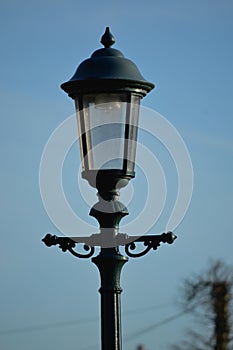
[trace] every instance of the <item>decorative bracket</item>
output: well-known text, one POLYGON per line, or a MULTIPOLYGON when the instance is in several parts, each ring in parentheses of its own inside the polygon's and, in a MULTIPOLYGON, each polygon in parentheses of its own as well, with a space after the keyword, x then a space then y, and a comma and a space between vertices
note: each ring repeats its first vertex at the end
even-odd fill
POLYGON ((146 235, 139 237, 141 236, 130 236, 131 242, 126 244, 125 247, 125 253, 130 257, 140 257, 144 255, 150 251, 151 249, 156 250, 160 245, 160 243, 165 243, 172 244, 175 240, 177 237, 171 232, 167 232, 169 233, 164 233, 160 235, 146 235), (136 248, 136 243, 138 242, 143 242, 145 247, 143 251, 139 252, 133 252, 136 248), (133 240, 132 242, 132 238, 134 238, 133 240))
POLYGON ((62 237, 58 237, 55 235, 47 234, 42 240, 46 245, 46 246, 50 247, 55 245, 59 245, 59 248, 64 252, 68 251, 73 255, 76 257, 81 258, 89 258, 93 255, 95 251, 95 247, 87 245, 82 240, 77 242, 76 238, 62 237), (89 253, 83 254, 73 251, 73 247, 74 249, 77 243, 82 243, 83 245, 83 249, 89 253))
MULTIPOLYGON (((172 244, 177 237, 171 232, 170 232, 159 235, 130 236, 124 234, 118 233, 115 237, 113 241, 113 247, 121 246, 125 246, 125 253, 130 257, 140 257, 148 253, 151 249, 156 250, 160 245, 160 243, 165 243, 172 244), (136 248, 136 243, 143 242, 145 247, 141 252, 133 252, 136 248)), ((95 252, 95 247, 100 246, 98 247, 107 248, 102 246, 103 238, 100 234, 94 234, 88 237, 58 237, 55 235, 48 234, 41 240, 49 247, 59 244, 59 248, 64 252, 68 251, 76 257, 81 258, 89 258, 93 256, 95 252), (87 253, 85 254, 79 253, 73 250, 77 244, 83 244, 83 248, 87 253)))

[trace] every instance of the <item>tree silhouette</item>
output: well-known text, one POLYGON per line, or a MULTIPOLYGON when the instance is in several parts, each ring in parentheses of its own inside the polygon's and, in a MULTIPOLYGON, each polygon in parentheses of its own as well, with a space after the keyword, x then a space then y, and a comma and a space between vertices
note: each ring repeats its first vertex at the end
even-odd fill
POLYGON ((204 273, 186 279, 183 284, 181 294, 182 296, 181 307, 194 316, 195 323, 197 330, 190 330, 187 332, 185 340, 179 345, 173 345, 171 349, 176 350, 232 350, 233 346, 233 332, 231 320, 233 312, 232 307, 232 297, 233 275, 232 268, 229 267, 221 261, 215 261, 210 263, 210 265, 204 273))

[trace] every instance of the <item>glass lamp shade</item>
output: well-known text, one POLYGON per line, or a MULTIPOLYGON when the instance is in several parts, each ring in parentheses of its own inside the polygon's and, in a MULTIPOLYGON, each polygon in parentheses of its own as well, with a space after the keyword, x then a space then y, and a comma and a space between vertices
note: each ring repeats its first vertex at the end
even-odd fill
POLYGON ((140 96, 134 93, 126 92, 119 92, 117 93, 107 93, 83 94, 75 99, 79 136, 82 165, 82 176, 87 179, 92 186, 96 187, 95 178, 98 173, 116 176, 117 173, 120 178, 128 177, 129 179, 134 177, 134 173, 136 150, 138 124, 140 101, 140 96))

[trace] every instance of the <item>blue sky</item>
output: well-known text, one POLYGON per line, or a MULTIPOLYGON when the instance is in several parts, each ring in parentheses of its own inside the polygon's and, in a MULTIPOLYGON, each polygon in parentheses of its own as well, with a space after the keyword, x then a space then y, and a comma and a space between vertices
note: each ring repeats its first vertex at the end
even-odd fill
MULTIPOLYGON (((159 250, 139 259, 131 259, 124 268, 122 275, 122 301, 124 350, 132 350, 139 343, 144 343, 148 350, 155 348, 168 349, 169 345, 181 340, 183 332, 188 325, 189 318, 185 317, 132 339, 130 335, 165 319, 178 311, 179 287, 184 277, 204 269, 209 259, 222 259, 229 264, 233 264, 232 252, 233 240, 231 231, 233 190, 232 181, 232 166, 233 144, 232 137, 233 33, 233 1, 198 0, 194 1, 85 1, 4 1, 0 3, 1 49, 1 162, 1 251, 0 255, 1 277, 0 299, 1 303, 0 344, 5 350, 28 349, 60 350, 68 345, 70 349, 99 349, 99 277, 95 266, 89 261, 80 261, 54 248, 47 249, 40 241, 47 232, 60 234, 50 221, 43 207, 38 184, 40 158, 45 144, 53 130, 74 111, 73 103, 59 88, 60 84, 70 78, 78 64, 100 46, 99 40, 106 26, 110 26, 116 40, 116 47, 136 63, 145 77, 157 86, 144 101, 143 105, 158 111, 176 127, 184 139, 191 155, 195 176, 193 197, 188 213, 175 232, 179 238, 173 246, 161 246, 159 250), (34 326, 76 320, 73 324, 21 332, 2 333, 6 331, 34 326)), ((76 168, 80 160, 72 155, 66 166, 71 175, 70 182, 67 186, 67 193, 74 193, 76 168)), ((130 214, 138 210, 136 202, 130 205, 130 214)), ((161 224, 150 233, 160 233, 163 228, 161 224)), ((83 208, 83 215, 87 216, 88 208, 83 208)), ((75 197, 69 196, 75 208, 75 197)), ((136 192, 138 183, 136 177, 134 187, 136 192)))

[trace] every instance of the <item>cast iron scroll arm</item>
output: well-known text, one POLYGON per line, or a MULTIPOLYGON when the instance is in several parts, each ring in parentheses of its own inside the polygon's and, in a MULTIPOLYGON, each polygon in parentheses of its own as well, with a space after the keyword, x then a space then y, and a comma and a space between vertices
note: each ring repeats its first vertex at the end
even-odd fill
POLYGON ((155 250, 159 247, 161 242, 164 243, 172 244, 177 237, 171 232, 167 232, 169 233, 164 233, 160 235, 147 235, 139 237, 137 236, 130 236, 130 238, 131 242, 125 245, 125 253, 130 257, 140 257, 144 255, 150 251, 151 249, 155 250), (134 244, 138 242, 143 242, 145 247, 145 249, 139 253, 133 252, 136 248, 136 244, 134 244), (132 237, 135 237, 135 241, 134 239, 132 243, 132 237))
POLYGON ((85 242, 79 242, 68 237, 58 237, 55 235, 47 234, 42 240, 46 245, 46 246, 50 247, 55 245, 59 245, 59 248, 64 252, 68 251, 73 255, 76 257, 81 258, 89 258, 93 255, 95 251, 95 247, 85 244, 85 242), (86 254, 82 254, 77 252, 72 249, 79 243, 83 244, 83 249, 88 252, 86 254))
MULTIPOLYGON (((49 247, 56 245, 59 245, 59 248, 64 252, 68 251, 76 257, 81 258, 89 258, 93 256, 95 252, 95 247, 99 247, 103 246, 104 241, 100 234, 94 234, 89 237, 58 237, 55 235, 47 234, 42 241, 49 247), (74 251, 76 244, 83 244, 83 249, 88 253, 82 254, 74 251)), ((155 250, 159 247, 161 242, 164 243, 172 244, 177 237, 171 232, 158 235, 130 236, 120 233, 115 237, 115 243, 117 244, 112 246, 125 246, 125 253, 130 257, 140 257, 148 253, 151 249, 155 250), (140 252, 133 252, 136 248, 136 243, 140 242, 144 243, 144 249, 140 252)))

